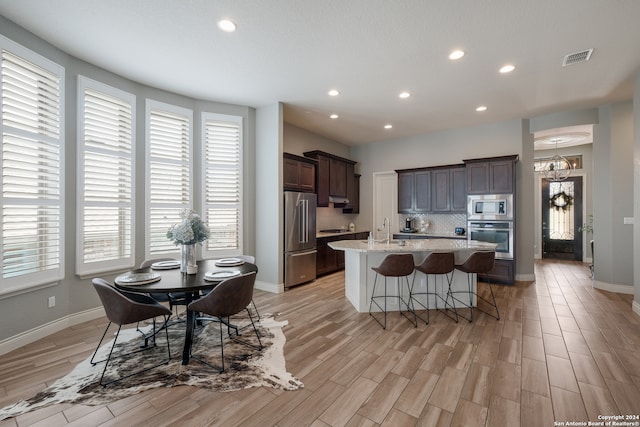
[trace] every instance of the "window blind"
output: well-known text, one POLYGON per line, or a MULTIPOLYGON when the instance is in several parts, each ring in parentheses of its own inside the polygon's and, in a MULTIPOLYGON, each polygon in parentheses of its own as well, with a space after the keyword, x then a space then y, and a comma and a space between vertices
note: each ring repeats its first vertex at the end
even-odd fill
POLYGON ((191 144, 192 111, 169 105, 149 100, 147 104, 147 183, 147 257, 178 252, 175 244, 166 238, 166 234, 170 226, 180 220, 180 211, 191 208, 192 179, 191 144))
POLYGON ((204 217, 211 231, 210 237, 206 242, 204 249, 204 256, 216 256, 237 254, 242 252, 242 188, 241 184, 242 168, 242 117, 207 113, 203 113, 203 184, 204 194, 203 205, 204 217))
POLYGON ((77 271, 80 275, 134 266, 134 207, 133 203, 134 161, 134 117, 135 96, 80 76, 78 84, 79 97, 78 108, 79 133, 78 154, 80 168, 79 173, 79 187, 77 192, 78 220, 79 226, 77 248, 77 271))
POLYGON ((2 257, 0 261, 3 283, 0 293, 54 281, 63 277, 64 268, 63 257, 63 165, 64 151, 63 118, 64 68, 0 36, 1 58, 1 89, 2 97, 1 120, 2 147, 1 162, 1 204, 2 230, 1 243, 2 257))

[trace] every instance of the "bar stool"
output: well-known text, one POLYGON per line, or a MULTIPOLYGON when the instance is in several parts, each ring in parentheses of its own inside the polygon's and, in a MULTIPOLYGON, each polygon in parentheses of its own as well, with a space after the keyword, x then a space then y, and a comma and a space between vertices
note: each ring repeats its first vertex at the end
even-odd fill
POLYGON ((398 298, 398 308, 401 314, 414 324, 417 328, 417 322, 414 311, 409 307, 409 303, 403 299, 400 290, 400 278, 404 276, 407 286, 407 290, 410 294, 410 288, 408 278, 413 272, 414 268, 413 256, 410 254, 391 254, 386 256, 378 267, 372 267, 372 270, 376 272, 370 303, 369 314, 386 330, 387 302, 387 298, 398 298), (397 277, 397 295, 387 295, 387 277, 397 277), (379 321, 371 312, 372 304, 375 304, 384 314, 384 324, 379 321), (376 287, 378 276, 384 276, 384 295, 376 295, 376 287), (412 312, 414 315, 413 321, 402 312, 401 302, 405 304, 408 312, 412 312), (378 303, 377 299, 384 299, 384 308, 378 303))
POLYGON ((451 292, 451 284, 455 267, 455 258, 453 252, 430 252, 421 264, 415 266, 415 270, 426 274, 426 292, 418 292, 414 291, 415 280, 417 275, 414 275, 410 293, 410 301, 414 310, 414 314, 428 325, 429 322, 429 299, 432 294, 436 310, 439 310, 438 304, 438 300, 444 301, 444 314, 458 322, 458 317, 451 292), (442 292, 438 292, 437 285, 437 276, 441 276, 441 285, 446 279, 447 289, 446 298, 442 298, 442 292), (414 302, 423 307, 426 311, 426 319, 421 318, 415 311, 414 302), (425 304, 415 297, 425 295, 425 304), (430 291, 430 275, 433 279, 433 291, 430 291), (455 318, 447 312, 452 309, 455 318), (449 303, 449 297, 453 300, 449 303))
POLYGON ((473 317, 473 297, 484 301, 496 309, 496 316, 480 308, 478 300, 475 308, 499 320, 499 313, 491 283, 487 281, 492 299, 492 302, 479 295, 477 290, 474 292, 471 285, 472 281, 472 274, 478 274, 487 273, 493 269, 495 261, 495 252, 491 251, 475 251, 463 263, 455 266, 457 270, 467 273, 468 291, 455 291, 451 293, 454 300, 459 302, 470 309, 470 318, 459 315, 472 323, 473 317), (467 293, 469 297, 469 305, 452 295, 457 293, 467 293))

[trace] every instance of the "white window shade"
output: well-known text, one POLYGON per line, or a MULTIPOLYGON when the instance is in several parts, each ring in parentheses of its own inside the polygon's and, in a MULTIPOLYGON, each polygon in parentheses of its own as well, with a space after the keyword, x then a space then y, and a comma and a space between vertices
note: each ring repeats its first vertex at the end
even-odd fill
POLYGON ((80 76, 78 83, 78 109, 79 137, 78 145, 79 183, 77 194, 78 217, 77 262, 77 273, 81 275, 131 267, 134 265, 134 174, 135 96, 80 76))
POLYGON ((147 177, 146 181, 147 211, 147 234, 146 257, 150 258, 168 254, 178 254, 178 249, 174 243, 166 238, 166 234, 170 226, 180 221, 181 210, 192 208, 192 138, 191 133, 193 117, 192 111, 171 105, 147 100, 147 177))
POLYGON ((217 257, 238 254, 242 253, 242 117, 207 113, 203 113, 203 184, 204 194, 203 203, 204 219, 211 231, 210 237, 205 244, 203 253, 205 257, 217 257))
POLYGON ((0 36, 1 60, 1 83, 2 103, 0 127, 2 138, 1 167, 1 246, 2 256, 0 263, 2 282, 0 293, 6 293, 36 285, 54 282, 62 278, 64 273, 63 188, 64 135, 63 131, 64 79, 64 68, 0 36))

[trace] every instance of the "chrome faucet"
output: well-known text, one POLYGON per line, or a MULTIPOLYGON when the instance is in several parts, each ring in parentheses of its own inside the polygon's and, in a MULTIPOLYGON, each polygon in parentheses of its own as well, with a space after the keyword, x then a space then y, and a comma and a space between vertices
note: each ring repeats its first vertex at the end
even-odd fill
POLYGON ((378 231, 381 231, 385 229, 386 226, 387 234, 387 235, 385 243, 390 243, 390 222, 388 217, 385 217, 383 221, 383 223, 382 228, 379 228, 378 231))

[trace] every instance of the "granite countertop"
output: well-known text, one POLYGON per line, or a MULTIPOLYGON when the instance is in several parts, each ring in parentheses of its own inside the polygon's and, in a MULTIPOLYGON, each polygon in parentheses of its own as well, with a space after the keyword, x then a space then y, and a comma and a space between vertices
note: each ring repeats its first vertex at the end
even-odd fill
POLYGON ((411 236, 422 236, 432 238, 446 238, 463 239, 467 239, 466 234, 462 235, 459 235, 452 232, 448 233, 422 233, 416 232, 412 233, 399 231, 392 234, 394 235, 411 236))
POLYGON ((339 250, 361 252, 424 252, 439 251, 470 252, 480 250, 486 250, 490 251, 495 250, 498 244, 471 240, 472 241, 457 239, 417 239, 415 240, 406 240, 404 245, 398 244, 399 240, 393 240, 389 243, 378 241, 370 245, 367 241, 357 240, 345 240, 328 243, 332 249, 339 250))
POLYGON ((336 230, 328 231, 318 231, 316 234, 316 238, 331 237, 344 235, 348 235, 360 233, 370 233, 368 232, 370 231, 366 230, 357 231, 359 230, 352 231, 346 230, 342 230, 338 231, 336 228, 336 230))

